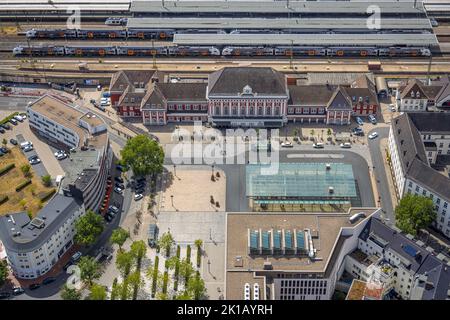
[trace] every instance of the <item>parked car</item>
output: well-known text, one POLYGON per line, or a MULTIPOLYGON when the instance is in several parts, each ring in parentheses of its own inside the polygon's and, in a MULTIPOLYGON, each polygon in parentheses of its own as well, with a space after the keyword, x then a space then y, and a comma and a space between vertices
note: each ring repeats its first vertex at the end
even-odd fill
POLYGON ((9 292, 0 292, 0 299, 8 299, 11 295, 9 292))
POLYGON ((363 128, 357 127, 353 129, 352 132, 354 135, 359 136, 364 136, 364 131, 361 129, 363 128))
POLYGON ((111 222, 114 218, 115 217, 109 214, 107 214, 105 215, 105 219, 107 222, 111 222))
POLYGON ((0 126, 5 129, 8 130, 12 129, 11 128, 11 126, 9 124, 5 123, 3 124, 0 125, 0 126))
POLYGON ((29 161, 30 164, 33 165, 41 163, 41 160, 37 157, 39 156, 33 156, 29 161))
POLYGON ((116 193, 121 194, 122 194, 123 191, 124 190, 118 187, 115 187, 114 190, 116 193))
POLYGON ((35 290, 39 288, 40 288, 40 284, 38 284, 34 283, 36 284, 31 284, 29 287, 30 290, 35 290))
POLYGON ((319 142, 320 143, 315 143, 314 142, 313 147, 319 149, 324 148, 324 144, 319 142))
POLYGON ((347 143, 341 143, 340 146, 342 148, 351 148, 351 143, 345 142, 347 143))
POLYGON ((25 142, 20 143, 20 147, 23 149, 30 146, 34 146, 33 145, 32 143, 28 141, 23 141, 25 142))
POLYGON ((70 261, 66 263, 63 268, 66 272, 68 268, 72 265, 74 264, 72 263, 74 262, 70 261))
POLYGON ((18 121, 15 119, 13 118, 8 121, 14 125, 18 125, 18 121))
POLYGON ((116 182, 115 185, 115 187, 117 187, 121 189, 125 189, 125 188, 124 184, 123 184, 116 182))
POLYGON ((5 147, 0 147, 0 151, 6 154, 6 152, 7 154, 10 150, 5 147))
POLYGON ((17 140, 13 139, 10 139, 9 142, 14 145, 18 145, 18 144, 17 140))
POLYGON ((76 253, 72 255, 71 260, 71 262, 75 263, 81 258, 82 254, 82 253, 78 251, 77 253, 76 251, 76 253))
POLYGON ((156 247, 156 246, 158 239, 158 234, 159 230, 156 224, 151 224, 149 225, 148 234, 148 243, 151 248, 156 247))
POLYGON ((363 125, 364 123, 365 122, 361 119, 363 118, 357 117, 356 116, 356 121, 358 124, 359 125, 363 125))
POLYGON ((6 132, 4 128, 0 127, 0 133, 2 133, 2 134, 6 132))
POLYGON ((372 132, 374 133, 369 134, 368 138, 370 139, 374 139, 378 137, 378 133, 376 132, 372 132))
POLYGON ((115 181, 120 183, 124 183, 124 179, 118 176, 117 175, 114 179, 115 181))
POLYGON ((142 194, 146 191, 145 190, 144 188, 137 188, 139 189, 135 189, 135 194, 142 194))
POLYGON ((121 165, 117 165, 116 168, 118 170, 122 172, 124 172, 128 171, 128 167, 127 169, 126 167, 121 165))
POLYGON ((110 205, 108 209, 110 213, 111 212, 114 212, 115 214, 119 213, 120 209, 113 205, 110 205))
POLYGON ((55 279, 57 278, 51 277, 47 277, 49 278, 45 278, 42 283, 43 285, 47 285, 57 280, 55 279))
POLYGON ((14 119, 20 122, 23 122, 24 120, 22 116, 18 115, 14 116, 14 119))
POLYGON ((90 103, 92 104, 96 104, 96 100, 94 99, 90 99, 90 103))
POLYGON ((17 296, 22 294, 26 291, 23 288, 19 287, 13 287, 13 291, 12 292, 14 296, 17 296))
POLYGON ((377 120, 376 119, 373 115, 369 115, 368 117, 369 121, 373 124, 377 124, 377 120))
POLYGON ((28 152, 33 150, 34 149, 32 145, 29 145, 24 148, 23 149, 24 152, 28 152))
POLYGON ((143 198, 143 194, 139 193, 140 194, 135 194, 134 196, 134 200, 137 201, 141 200, 143 198))

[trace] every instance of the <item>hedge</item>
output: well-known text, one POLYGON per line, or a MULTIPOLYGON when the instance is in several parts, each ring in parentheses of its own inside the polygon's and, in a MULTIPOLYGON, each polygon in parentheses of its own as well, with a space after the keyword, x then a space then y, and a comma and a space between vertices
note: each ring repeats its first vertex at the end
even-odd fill
POLYGON ((180 251, 180 247, 178 244, 177 248, 176 255, 178 259, 177 259, 175 267, 174 275, 175 279, 174 284, 174 291, 177 291, 178 289, 178 285, 179 269, 179 265, 180 251))
POLYGON ((199 268, 201 264, 201 247, 197 247, 197 267, 199 268))
POLYGON ((43 195, 40 199, 41 202, 45 202, 47 200, 56 193, 56 189, 53 189, 43 195))
POLYGON ((166 271, 164 272, 163 281, 163 286, 162 290, 163 294, 166 294, 167 293, 168 279, 168 271, 166 271))
POLYGON ((189 245, 188 244, 187 249, 186 255, 187 255, 186 259, 189 264, 191 260, 191 246, 189 245))
POLYGON ((5 196, 0 197, 0 205, 4 203, 9 200, 9 198, 6 194, 5 196))
POLYGON ((0 119, 0 124, 4 124, 10 121, 14 116, 19 115, 19 112, 14 112, 14 113, 5 118, 1 120, 0 119))
POLYGON ((16 164, 12 163, 6 166, 1 169, 0 170, 0 175, 2 175, 8 172, 16 166, 14 165, 16 164))
POLYGON ((33 182, 31 181, 33 180, 29 179, 25 181, 20 184, 15 188, 16 192, 18 192, 25 188, 27 186, 31 184, 33 182))

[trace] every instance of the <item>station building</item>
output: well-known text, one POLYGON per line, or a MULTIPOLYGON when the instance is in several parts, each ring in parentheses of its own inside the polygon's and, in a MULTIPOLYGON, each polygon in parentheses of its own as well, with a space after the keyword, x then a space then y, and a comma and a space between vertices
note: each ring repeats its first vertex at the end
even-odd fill
POLYGON ((70 162, 66 165, 61 162, 65 175, 60 184, 58 191, 32 219, 24 212, 11 213, 0 217, 0 238, 6 251, 9 264, 15 276, 22 279, 34 279, 46 274, 72 246, 75 233, 75 221, 88 210, 98 211, 108 188, 107 179, 112 161, 112 155, 105 123, 91 112, 87 112, 66 103, 52 96, 45 95, 29 105, 27 109, 28 120, 31 130, 50 144, 66 150, 69 155, 70 162))
POLYGON ((122 118, 132 121, 139 121, 147 125, 164 125, 171 122, 187 122, 198 121, 207 122, 217 127, 283 127, 288 121, 303 123, 320 123, 346 125, 351 123, 351 115, 364 116, 377 113, 378 101, 374 84, 364 74, 351 83, 343 85, 326 84, 306 85, 288 85, 286 76, 272 68, 260 67, 241 67, 231 68, 227 67, 210 74, 206 83, 163 83, 161 74, 154 71, 121 71, 113 76, 110 87, 112 104, 122 118))

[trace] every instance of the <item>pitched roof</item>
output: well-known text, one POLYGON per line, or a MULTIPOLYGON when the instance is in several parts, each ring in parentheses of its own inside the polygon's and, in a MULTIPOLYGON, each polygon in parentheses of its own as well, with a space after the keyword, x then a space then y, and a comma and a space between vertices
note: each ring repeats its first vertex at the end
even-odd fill
POLYGON ((125 88, 129 86, 135 87, 134 86, 135 83, 144 84, 144 87, 153 77, 157 77, 157 72, 154 70, 121 70, 113 75, 111 79, 110 86, 110 91, 121 91, 125 88), (120 89, 121 84, 123 89, 120 89))
POLYGON ((269 67, 226 67, 211 74, 208 81, 208 96, 234 95, 241 95, 245 86, 249 86, 251 88, 253 95, 276 96, 287 96, 287 88, 285 76, 279 72, 269 67))
POLYGON ((145 95, 145 91, 142 89, 137 89, 137 92, 132 85, 128 86, 120 97, 118 103, 120 105, 132 105, 141 104, 142 99, 145 95), (131 102, 131 99, 134 99, 134 102, 131 102))
POLYGON ((376 218, 372 217, 366 225, 359 236, 364 242, 372 233, 383 239, 386 243, 384 250, 390 249, 405 258, 410 264, 410 269, 416 274, 427 275, 428 286, 425 286, 425 290, 421 299, 427 300, 432 299, 446 299, 450 283, 450 268, 425 249, 406 237, 403 233, 400 233, 386 225, 376 218), (406 246, 410 247, 415 253, 414 257, 404 249, 406 246))
POLYGON ((328 103, 333 95, 337 87, 332 85, 299 85, 301 86, 293 85, 288 86, 290 96, 289 105, 302 106, 321 106, 326 107, 328 103))
POLYGON ((340 86, 338 86, 330 100, 327 106, 327 110, 331 110, 335 111, 340 110, 352 110, 352 101, 344 88, 340 86))
POLYGON ((157 86, 160 90, 166 99, 170 101, 191 101, 206 102, 206 93, 207 83, 157 83, 157 86))
POLYGON ((392 121, 392 127, 394 138, 396 142, 397 149, 404 174, 409 178, 447 199, 450 199, 450 179, 429 166, 424 145, 422 141, 420 131, 432 130, 432 124, 440 129, 447 126, 447 131, 450 132, 450 114, 434 113, 403 113, 392 121))

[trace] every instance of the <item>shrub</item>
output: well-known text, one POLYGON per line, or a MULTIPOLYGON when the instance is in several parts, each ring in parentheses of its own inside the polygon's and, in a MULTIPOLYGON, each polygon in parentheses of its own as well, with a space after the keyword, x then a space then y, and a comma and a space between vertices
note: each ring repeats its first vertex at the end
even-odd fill
POLYGON ((197 248, 197 267, 199 268, 201 264, 201 248, 197 248))
POLYGON ((157 283, 158 272, 159 260, 159 256, 156 256, 155 259, 154 267, 153 271, 152 280, 151 295, 154 299, 155 296, 157 283))
POLYGON ((168 272, 166 271, 164 272, 163 281, 163 286, 162 291, 165 295, 167 293, 168 279, 168 272))
POLYGON ((51 178, 51 176, 49 175, 43 175, 41 179, 44 186, 49 187, 50 187, 52 183, 51 178))
POLYGON ((6 196, 1 196, 0 199, 0 205, 8 201, 9 199, 9 197, 5 195, 6 196))
POLYGON ((56 193, 56 189, 53 189, 43 195, 40 199, 41 203, 45 202, 46 201, 52 196, 56 193))
POLYGON ((14 112, 14 113, 5 118, 1 120, 0 119, 0 124, 4 124, 8 122, 15 116, 19 114, 19 112, 14 112))
POLYGON ((25 188, 27 186, 31 184, 33 180, 29 179, 27 180, 26 180, 20 184, 15 188, 15 191, 18 192, 25 188))
POLYGON ((189 244, 187 247, 186 255, 187 255, 186 259, 188 263, 190 263, 191 253, 191 247, 189 244))
POLYGON ((6 166, 1 169, 0 170, 0 175, 6 174, 8 172, 16 166, 14 165, 16 164, 12 163, 6 166))

